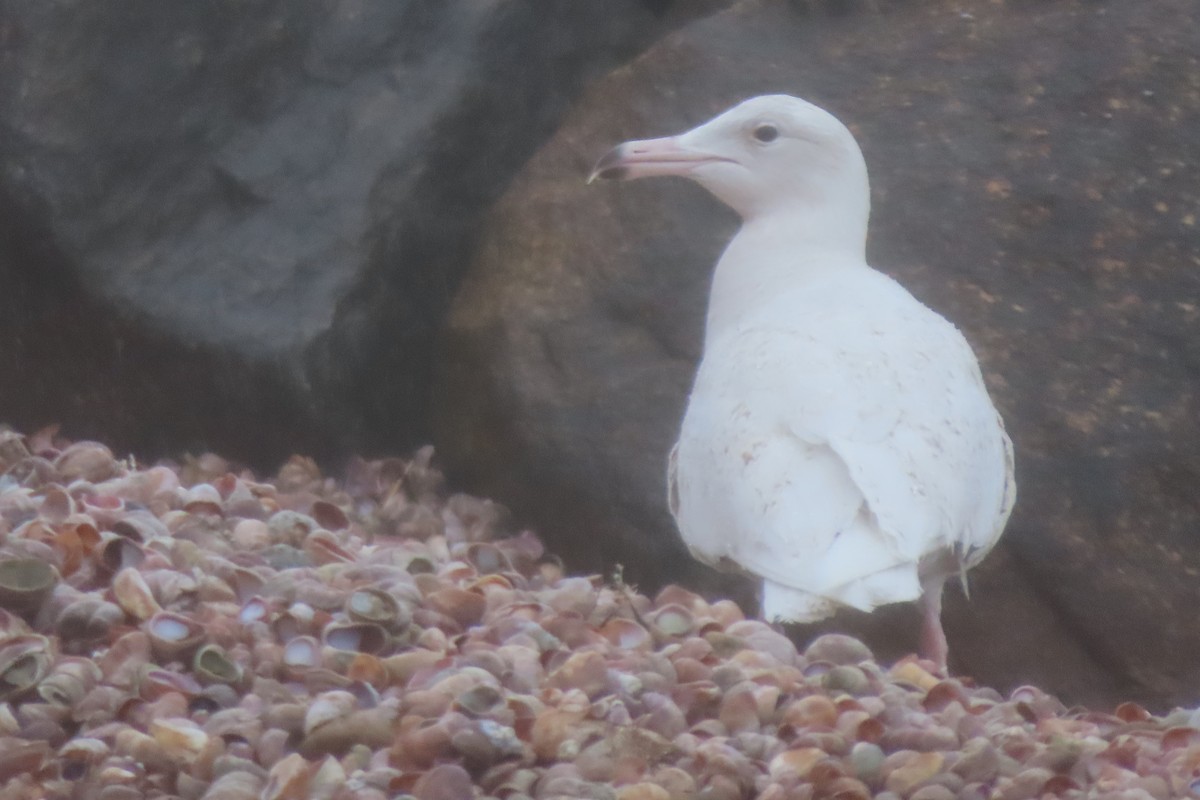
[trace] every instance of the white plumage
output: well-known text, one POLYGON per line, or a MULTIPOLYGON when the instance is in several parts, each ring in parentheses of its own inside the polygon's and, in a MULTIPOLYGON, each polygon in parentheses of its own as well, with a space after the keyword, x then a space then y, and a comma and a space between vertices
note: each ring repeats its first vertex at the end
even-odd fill
POLYGON ((947 647, 940 623, 942 585, 986 556, 1002 532, 1015 498, 1011 444, 986 391, 975 355, 958 330, 864 260, 869 196, 865 163, 851 133, 830 114, 796 97, 769 96, 752 99, 682 136, 625 143, 600 160, 592 177, 633 178, 651 175, 683 175, 694 179, 741 214, 744 224, 717 264, 710 297, 703 356, 669 468, 670 505, 684 540, 699 559, 719 565, 734 565, 763 578, 762 608, 766 619, 812 621, 830 615, 839 604, 867 611, 892 602, 924 599, 923 652, 944 669, 947 647))

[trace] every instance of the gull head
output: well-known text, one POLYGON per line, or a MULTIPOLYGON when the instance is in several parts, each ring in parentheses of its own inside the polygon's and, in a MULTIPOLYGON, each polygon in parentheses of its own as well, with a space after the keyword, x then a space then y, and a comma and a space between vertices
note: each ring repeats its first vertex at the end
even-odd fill
POLYGON ((831 212, 842 217, 861 218, 864 228, 869 206, 867 172, 860 149, 849 130, 831 114, 804 100, 786 95, 769 95, 749 99, 694 129, 676 136, 626 142, 609 151, 595 166, 589 178, 623 180, 662 175, 684 176, 697 182, 747 220, 777 213, 831 212))

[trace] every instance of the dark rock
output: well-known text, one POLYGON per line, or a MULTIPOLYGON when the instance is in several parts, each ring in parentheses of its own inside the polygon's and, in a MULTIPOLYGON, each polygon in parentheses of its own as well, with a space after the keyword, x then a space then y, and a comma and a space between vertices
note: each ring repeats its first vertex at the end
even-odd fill
MULTIPOLYGON (((648 586, 675 579, 713 595, 729 590, 688 559, 665 510, 663 468, 699 352, 709 272, 737 221, 696 185, 665 181, 584 187, 589 164, 620 140, 681 132, 748 96, 782 90, 812 99, 840 116, 860 138, 873 178, 875 206, 870 258, 963 328, 976 348, 1018 448, 1018 510, 999 549, 973 575, 972 601, 951 590, 945 615, 953 669, 1002 688, 1030 682, 1077 702, 1105 703, 1128 697, 1155 707, 1198 700, 1194 654, 1200 646, 1193 610, 1200 604, 1200 501, 1200 382, 1200 194, 1199 24, 1187 0, 1116 4, 1075 1, 964 5, 947 1, 888 5, 884 12, 830 16, 780 0, 743 3, 677 33, 593 88, 490 212, 476 259, 449 318, 435 403, 439 447, 458 477, 534 519, 556 548, 592 569, 622 560, 626 578, 648 586)), ((882 658, 915 648, 916 610, 898 606, 868 618, 848 613, 817 629, 857 630, 882 658)))
POLYGON ((672 27, 721 5, 717 0, 688 4, 619 0, 601 5, 362 0, 292 3, 273 0, 176 4, 129 0, 98 4, 69 0, 57 3, 0 3, 0 271, 6 386, 21 388, 0 398, 0 417, 26 428, 58 420, 73 437, 96 436, 145 456, 199 446, 269 465, 296 450, 328 454, 366 446, 394 451, 424 443, 431 341, 462 267, 478 216, 557 122, 584 82, 622 62, 672 27))

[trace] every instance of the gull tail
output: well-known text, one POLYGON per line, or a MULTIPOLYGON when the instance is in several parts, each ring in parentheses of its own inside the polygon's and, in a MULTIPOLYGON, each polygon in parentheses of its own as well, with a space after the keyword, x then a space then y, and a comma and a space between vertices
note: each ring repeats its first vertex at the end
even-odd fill
POLYGON ((772 622, 796 622, 800 623, 813 622, 831 616, 836 608, 836 604, 828 598, 767 580, 763 581, 761 603, 761 616, 766 620, 772 622))

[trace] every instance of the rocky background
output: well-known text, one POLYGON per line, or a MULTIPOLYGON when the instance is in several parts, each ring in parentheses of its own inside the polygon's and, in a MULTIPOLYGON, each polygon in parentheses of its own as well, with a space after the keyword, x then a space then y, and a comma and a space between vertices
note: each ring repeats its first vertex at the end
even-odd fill
MULTIPOLYGON (((1191 0, 1004 2, 607 2, 603 4, 352 0, 170 4, 125 0, 117 3, 0 4, 0 419, 29 430, 57 421, 72 438, 96 437, 144 459, 210 449, 267 470, 298 450, 337 466, 351 453, 399 453, 432 441, 453 485, 497 498, 581 571, 624 563, 627 578, 650 590, 672 579, 708 595, 749 599, 749 588, 691 562, 664 512, 662 467, 697 358, 708 270, 737 222, 698 188, 678 182, 584 187, 586 168, 616 141, 684 130, 748 95, 785 90, 835 111, 858 134, 874 179, 871 259, 965 329, 1016 441, 1021 500, 1002 545, 974 575, 971 603, 952 593, 945 614, 955 670, 1002 689, 1032 682, 1073 702, 1139 701, 1153 708, 1200 701, 1200 543, 1196 320, 1200 312, 1200 62, 1191 0)), ((882 658, 911 650, 916 614, 903 608, 831 624, 863 634, 882 658)))

